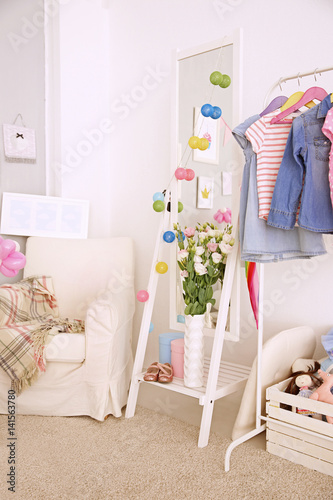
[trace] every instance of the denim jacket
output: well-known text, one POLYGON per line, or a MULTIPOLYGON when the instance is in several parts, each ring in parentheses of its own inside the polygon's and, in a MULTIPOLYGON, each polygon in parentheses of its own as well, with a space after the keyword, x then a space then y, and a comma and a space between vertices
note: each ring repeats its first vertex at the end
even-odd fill
POLYGON ((298 117, 294 119, 287 142, 282 162, 280 166, 275 186, 267 223, 272 226, 285 229, 291 229, 295 226, 297 210, 299 206, 298 225, 303 228, 312 231, 324 233, 333 233, 333 213, 328 176, 329 168, 329 155, 331 144, 321 131, 328 111, 331 107, 330 93, 323 101, 298 117))

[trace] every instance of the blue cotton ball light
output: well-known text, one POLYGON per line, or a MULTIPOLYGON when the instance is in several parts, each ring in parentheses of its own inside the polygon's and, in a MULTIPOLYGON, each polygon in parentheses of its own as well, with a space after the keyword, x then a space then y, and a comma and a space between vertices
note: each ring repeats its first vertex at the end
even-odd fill
POLYGON ((208 104, 204 104, 201 108, 201 114, 205 117, 211 117, 214 109, 212 105, 208 104))
POLYGON ((222 113, 221 108, 217 106, 214 106, 212 114, 210 115, 212 119, 217 119, 221 117, 222 113))

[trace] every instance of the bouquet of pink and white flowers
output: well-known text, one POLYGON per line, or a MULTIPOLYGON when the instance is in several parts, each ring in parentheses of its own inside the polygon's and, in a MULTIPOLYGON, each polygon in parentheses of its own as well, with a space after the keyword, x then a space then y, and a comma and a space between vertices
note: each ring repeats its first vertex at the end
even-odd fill
POLYGON ((219 280, 223 283, 225 269, 227 256, 232 250, 234 243, 234 239, 232 236, 232 225, 226 224, 223 230, 218 229, 214 224, 208 223, 199 224, 194 228, 190 227, 186 227, 183 233, 179 224, 174 225, 179 248, 177 256, 177 261, 181 272, 183 291, 183 295, 186 306, 184 311, 185 315, 200 315, 206 312, 208 303, 215 305, 215 299, 213 299, 213 285, 219 280))

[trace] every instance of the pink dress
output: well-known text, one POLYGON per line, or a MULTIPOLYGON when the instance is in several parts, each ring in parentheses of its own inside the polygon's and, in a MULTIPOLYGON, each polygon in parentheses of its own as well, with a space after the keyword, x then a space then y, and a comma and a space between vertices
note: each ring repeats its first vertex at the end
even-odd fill
MULTIPOLYGON (((328 112, 323 126, 322 129, 323 134, 333 143, 333 106, 328 112)), ((329 178, 330 194, 332 205, 333 207, 333 144, 332 144, 329 157, 329 178)))

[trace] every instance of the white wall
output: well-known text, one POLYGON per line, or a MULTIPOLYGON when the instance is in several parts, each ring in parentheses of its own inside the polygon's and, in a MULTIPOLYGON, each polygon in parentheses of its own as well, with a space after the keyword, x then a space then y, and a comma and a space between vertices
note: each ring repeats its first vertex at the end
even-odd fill
MULTIPOLYGON (((21 0, 12 1, 8 0, 1 0, 0 5, 0 58, 1 62, 0 95, 0 122, 1 126, 0 157, 0 192, 11 192, 35 194, 45 194, 45 107, 44 48, 43 7, 38 0, 32 0, 28 2, 21 0), (9 162, 5 160, 2 135, 2 123, 11 124, 20 112, 26 127, 35 129, 37 158, 35 163, 9 162)), ((8 237, 19 242, 23 252, 25 247, 25 238, 10 236, 8 237)), ((0 275, 0 283, 7 283, 17 278, 9 279, 0 275)), ((23 125, 19 117, 15 123, 19 126, 23 125)))
MULTIPOLYGON (((329 0, 296 1, 282 0, 223 0, 219 1, 187 0, 130 0, 102 2, 72 0, 62 7, 60 31, 62 101, 61 105, 62 143, 62 161, 71 147, 77 149, 81 140, 105 118, 113 124, 112 133, 105 135, 105 141, 93 148, 91 153, 62 177, 62 196, 90 198, 92 205, 90 235, 133 235, 136 249, 136 290, 147 286, 159 215, 152 210, 152 196, 157 191, 163 190, 169 182, 171 64, 172 51, 203 43, 232 33, 235 28, 242 27, 244 34, 244 68, 243 119, 263 110, 265 95, 272 84, 282 76, 331 65, 330 49, 333 39, 331 25, 333 6, 329 0)), ((322 259, 266 265, 265 337, 282 329, 305 323, 314 326, 318 335, 326 333, 332 322, 330 301, 333 261, 331 255, 322 259), (276 300, 276 291, 281 299, 276 300)), ((253 319, 249 315, 248 295, 243 281, 242 339, 235 352, 232 345, 227 347, 226 355, 251 360, 255 352, 255 331, 253 319)), ((157 334, 168 330, 168 278, 162 275, 153 315, 154 329, 149 353, 150 359, 157 358, 157 334)), ((138 302, 135 323, 134 346, 138 335, 143 307, 138 302)), ((319 76, 317 85, 325 86, 328 92, 333 91, 333 72, 322 81, 319 76)), ((289 94, 298 89, 296 81, 283 87, 284 92, 289 94)), ((313 77, 301 80, 303 90, 314 84, 313 77)))

